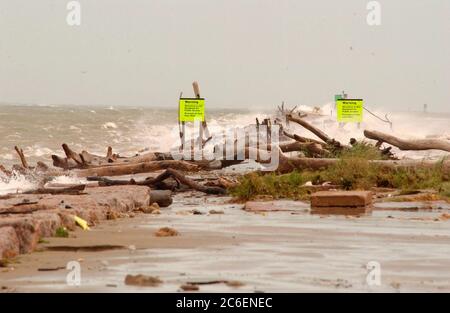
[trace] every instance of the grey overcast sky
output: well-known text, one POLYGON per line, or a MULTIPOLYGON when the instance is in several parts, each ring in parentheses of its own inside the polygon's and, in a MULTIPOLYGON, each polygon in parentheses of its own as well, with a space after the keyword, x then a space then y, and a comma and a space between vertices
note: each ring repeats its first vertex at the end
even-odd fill
POLYGON ((82 17, 81 26, 72 28, 66 24, 67 0, 0 0, 0 102, 42 104, 173 106, 182 90, 186 96, 192 94, 191 81, 198 80, 210 107, 248 108, 253 109, 273 107, 284 99, 289 105, 299 104, 316 105, 331 101, 335 93, 345 90, 353 97, 364 98, 367 105, 399 110, 420 110, 425 102, 432 111, 450 112, 450 0, 381 0, 381 26, 367 26, 367 0, 308 0, 80 0, 82 17))

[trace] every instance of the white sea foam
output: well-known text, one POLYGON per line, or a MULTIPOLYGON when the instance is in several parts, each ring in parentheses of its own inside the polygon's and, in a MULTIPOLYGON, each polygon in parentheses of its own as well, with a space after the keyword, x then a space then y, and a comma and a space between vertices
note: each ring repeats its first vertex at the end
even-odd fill
POLYGON ((78 177, 67 175, 63 176, 58 176, 54 178, 51 182, 51 183, 60 184, 86 184, 88 183, 86 179, 78 177))
POLYGON ((9 153, 4 153, 6 154, 1 154, 0 157, 0 159, 11 160, 15 159, 14 158, 13 154, 9 153))
POLYGON ((34 182, 24 176, 17 173, 13 173, 12 177, 7 177, 0 172, 0 195, 3 195, 11 193, 18 193, 22 192, 36 188, 36 182, 34 182))
POLYGON ((50 156, 51 155, 55 153, 52 149, 46 147, 42 147, 36 146, 29 149, 27 149, 27 152, 31 154, 31 153, 36 157, 50 156))
POLYGON ((82 132, 82 129, 74 125, 70 125, 69 129, 72 130, 76 131, 77 132, 82 132))
MULTIPOLYGON (((0 195, 3 195, 13 193, 20 193, 37 188, 37 183, 32 177, 22 175, 19 173, 14 172, 11 177, 7 177, 2 173, 0 173, 0 195)), ((67 175, 65 176, 58 176, 51 180, 51 183, 62 184, 84 184, 88 183, 86 179, 67 175)))
POLYGON ((116 123, 112 122, 107 122, 105 123, 101 126, 105 129, 117 129, 118 127, 116 123))

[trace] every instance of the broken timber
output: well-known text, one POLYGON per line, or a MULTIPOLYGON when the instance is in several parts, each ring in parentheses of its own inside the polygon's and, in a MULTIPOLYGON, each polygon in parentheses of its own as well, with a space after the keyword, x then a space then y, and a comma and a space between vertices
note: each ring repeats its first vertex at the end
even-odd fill
POLYGON ((365 137, 375 140, 379 142, 384 142, 392 145, 397 147, 401 150, 428 150, 432 149, 441 150, 445 151, 450 152, 450 143, 449 141, 433 139, 424 139, 406 140, 402 139, 377 131, 373 131, 365 130, 364 133, 365 137))

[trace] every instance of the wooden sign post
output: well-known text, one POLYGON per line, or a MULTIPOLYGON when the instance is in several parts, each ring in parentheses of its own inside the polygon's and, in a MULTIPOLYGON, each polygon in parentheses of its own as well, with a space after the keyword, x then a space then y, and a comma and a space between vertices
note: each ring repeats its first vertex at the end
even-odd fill
MULTIPOLYGON (((204 119, 201 124, 199 131, 199 139, 198 139, 201 144, 202 148, 204 145, 204 144, 212 138, 210 135, 209 128, 208 130, 206 119, 204 119), (203 134, 205 134, 205 140, 203 140, 203 134)), ((196 98, 201 98, 199 85, 197 81, 194 81, 192 85, 193 85, 194 94, 196 98)))
POLYGON ((183 98, 181 92, 180 94, 178 111, 179 113, 178 121, 179 125, 179 130, 181 142, 181 146, 180 149, 183 149, 185 145, 185 129, 186 121, 202 120, 199 129, 199 135, 197 141, 200 145, 202 149, 206 143, 212 138, 208 129, 206 121, 204 112, 205 100, 201 98, 199 84, 195 80, 192 84, 194 92, 195 98, 183 98), (204 140, 204 135, 205 133, 206 139, 204 140))

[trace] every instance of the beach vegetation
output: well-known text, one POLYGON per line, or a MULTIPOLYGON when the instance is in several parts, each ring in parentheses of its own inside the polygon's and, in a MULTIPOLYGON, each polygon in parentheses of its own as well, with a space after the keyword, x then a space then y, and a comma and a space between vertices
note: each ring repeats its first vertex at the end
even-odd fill
POLYGON ((58 227, 55 232, 55 237, 63 238, 67 238, 69 237, 69 233, 67 229, 64 227, 58 227))
POLYGON ((294 171, 288 174, 278 175, 274 173, 251 173, 241 177, 239 184, 229 189, 230 194, 240 200, 250 200, 262 195, 267 195, 275 199, 286 198, 301 200, 308 199, 312 189, 306 186, 328 184, 335 185, 344 190, 369 190, 374 187, 394 188, 405 194, 411 194, 418 190, 431 190, 439 194, 441 198, 450 199, 450 179, 442 169, 443 162, 439 162, 432 168, 405 167, 391 168, 384 167, 379 164, 370 162, 374 152, 369 149, 362 148, 357 150, 342 154, 337 162, 325 169, 313 171, 309 170, 299 171, 294 171))

